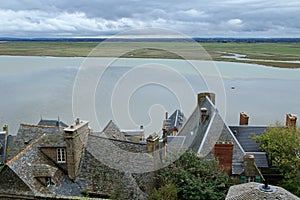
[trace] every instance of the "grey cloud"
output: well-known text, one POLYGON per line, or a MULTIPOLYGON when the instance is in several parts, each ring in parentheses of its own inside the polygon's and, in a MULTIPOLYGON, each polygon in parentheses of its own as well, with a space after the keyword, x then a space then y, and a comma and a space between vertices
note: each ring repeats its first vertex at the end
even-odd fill
POLYGON ((299 21, 300 3, 298 0, 288 0, 281 2, 274 0, 216 0, 212 1, 202 0, 193 0, 189 1, 175 0, 166 0, 162 1, 154 0, 145 1, 137 0, 112 0, 108 1, 98 0, 79 0, 75 1, 67 0, 12 0, 1 2, 0 9, 0 36, 44 36, 48 37, 64 35, 69 36, 92 35, 114 34, 128 29, 135 28, 151 27, 170 28, 191 36, 216 37, 238 36, 271 37, 296 37, 300 35, 299 21))

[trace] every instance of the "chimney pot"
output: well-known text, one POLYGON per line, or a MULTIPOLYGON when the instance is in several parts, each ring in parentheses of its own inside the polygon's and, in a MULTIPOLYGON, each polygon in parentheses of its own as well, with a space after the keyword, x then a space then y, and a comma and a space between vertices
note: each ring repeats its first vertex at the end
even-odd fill
POLYGON ((297 116, 292 114, 287 114, 286 117, 286 126, 289 128, 296 128, 297 116))
POLYGON ((240 120, 239 125, 248 125, 249 119, 249 117, 246 113, 242 112, 240 114, 240 120))

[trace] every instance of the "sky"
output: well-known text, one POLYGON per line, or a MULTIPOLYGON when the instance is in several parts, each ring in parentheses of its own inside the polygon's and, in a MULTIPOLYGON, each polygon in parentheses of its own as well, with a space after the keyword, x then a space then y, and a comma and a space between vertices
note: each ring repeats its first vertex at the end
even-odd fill
POLYGON ((24 37, 28 38, 41 37, 107 37, 115 35, 127 30, 146 28, 158 28, 169 29, 191 37, 296 37, 300 37, 300 0, 188 0, 86 0, 1 0, 0 7, 0 37, 24 37))

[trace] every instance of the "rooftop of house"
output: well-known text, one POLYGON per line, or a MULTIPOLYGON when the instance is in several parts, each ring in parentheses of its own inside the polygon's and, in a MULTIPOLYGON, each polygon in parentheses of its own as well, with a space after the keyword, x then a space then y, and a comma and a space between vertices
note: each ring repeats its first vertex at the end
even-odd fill
POLYGON ((93 132, 93 135, 98 136, 100 136, 106 138, 121 140, 126 141, 127 139, 124 134, 120 131, 119 127, 111 120, 108 123, 101 132, 93 132))
POLYGON ((266 153, 261 150, 259 146, 259 143, 255 142, 252 138, 254 135, 259 136, 261 136, 263 132, 267 130, 269 128, 266 126, 253 126, 243 125, 241 126, 231 126, 229 127, 247 154, 251 154, 254 155, 255 162, 257 166, 258 167, 262 167, 264 168, 269 167, 267 158, 266 153))
POLYGON ((14 139, 13 137, 12 139, 14 144, 10 146, 12 147, 7 151, 7 160, 10 160, 27 146, 31 144, 34 140, 41 136, 45 134, 48 135, 62 135, 63 131, 61 127, 52 126, 48 126, 35 124, 26 124, 22 124, 21 123, 17 134, 14 139))
POLYGON ((58 119, 59 120, 51 120, 41 119, 38 124, 38 125, 47 126, 57 126, 64 127, 68 127, 68 126, 67 124, 63 122, 58 119))
POLYGON ((186 119, 183 113, 179 110, 175 110, 170 117, 169 117, 165 120, 165 124, 167 129, 167 133, 170 134, 174 128, 175 128, 179 129, 184 123, 186 119))
MULTIPOLYGON (((140 200, 144 196, 143 192, 138 189, 143 182, 148 181, 148 176, 143 177, 141 174, 137 175, 136 173, 143 173, 148 170, 150 172, 153 168, 153 157, 146 153, 146 145, 138 143, 117 139, 115 139, 116 134, 120 134, 120 130, 111 120, 102 132, 106 135, 100 136, 89 134, 86 144, 84 146, 84 151, 78 175, 75 182, 69 178, 67 171, 48 155, 43 150, 43 148, 66 148, 66 142, 64 136, 64 131, 56 127, 40 125, 22 124, 21 123, 16 142, 21 144, 30 139, 24 148, 20 148, 20 151, 9 160, 1 173, 0 188, 0 193, 34 196, 45 196, 49 197, 60 196, 81 196, 80 191, 85 190, 94 194, 101 196, 114 193, 116 189, 124 186, 126 191, 131 194, 140 195, 140 200), (53 184, 45 185, 45 178, 50 177, 53 184), (95 180, 98 184, 95 188, 95 180)), ((66 128, 64 130, 67 131, 70 129, 66 128)), ((86 125, 84 122, 80 125, 86 125)))
POLYGON ((261 189, 262 185, 263 184, 252 182, 248 183, 247 183, 231 186, 226 197, 226 200, 234 200, 255 199, 279 199, 286 200, 284 199, 295 200, 299 200, 299 197, 296 196, 284 189, 280 187, 274 186, 269 185, 271 190, 268 192, 261 189))
POLYGON ((234 135, 224 121, 219 113, 217 109, 212 102, 208 96, 201 102, 199 102, 195 109, 184 125, 179 130, 178 136, 185 136, 184 147, 187 149, 191 149, 198 154, 203 157, 213 157, 213 153, 214 145, 218 142, 233 142, 234 144, 233 154, 232 169, 232 174, 241 174, 243 171, 242 162, 243 164, 243 157, 246 153, 234 135), (202 112, 205 111, 205 114, 202 112))

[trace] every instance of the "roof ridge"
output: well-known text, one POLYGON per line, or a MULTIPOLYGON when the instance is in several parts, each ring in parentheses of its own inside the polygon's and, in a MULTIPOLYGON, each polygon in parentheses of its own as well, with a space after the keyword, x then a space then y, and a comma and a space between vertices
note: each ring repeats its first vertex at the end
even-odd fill
POLYGON ((7 165, 10 165, 22 155, 28 151, 30 148, 31 150, 31 147, 40 141, 45 135, 41 135, 41 136, 37 138, 34 142, 27 146, 20 152, 9 161, 5 164, 7 165))
POLYGON ((47 128, 58 128, 55 126, 50 126, 44 125, 34 124, 24 123, 19 124, 22 126, 36 127, 47 128))
POLYGON ((143 145, 145 144, 137 142, 126 140, 117 139, 105 137, 96 135, 89 135, 89 137, 94 137, 104 139, 116 141, 121 142, 129 143, 134 144, 138 144, 143 145))

